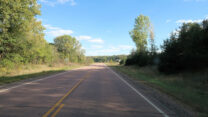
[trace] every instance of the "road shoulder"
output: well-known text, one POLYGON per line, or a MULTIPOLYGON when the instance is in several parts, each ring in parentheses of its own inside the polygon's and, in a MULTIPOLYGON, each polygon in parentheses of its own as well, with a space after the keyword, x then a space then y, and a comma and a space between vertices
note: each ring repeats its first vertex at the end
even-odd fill
POLYGON ((158 106, 163 110, 166 112, 171 113, 172 116, 177 115, 175 116, 184 117, 194 117, 198 115, 192 110, 192 109, 178 101, 179 100, 176 100, 170 96, 161 91, 154 88, 146 84, 141 81, 137 81, 130 77, 120 71, 119 71, 112 67, 110 67, 112 70, 118 74, 129 83, 132 85, 144 95, 151 101, 158 106))

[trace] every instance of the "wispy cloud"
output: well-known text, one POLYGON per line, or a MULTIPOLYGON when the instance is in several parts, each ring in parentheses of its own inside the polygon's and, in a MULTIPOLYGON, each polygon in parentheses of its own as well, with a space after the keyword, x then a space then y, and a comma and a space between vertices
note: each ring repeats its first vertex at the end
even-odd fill
POLYGON ((76 5, 76 2, 73 0, 57 0, 58 3, 64 4, 68 2, 70 2, 71 7, 72 6, 76 5))
POLYGON ((87 55, 91 56, 98 55, 115 55, 119 53, 122 54, 129 54, 129 52, 135 47, 128 45, 122 45, 112 46, 108 46, 106 47, 105 45, 105 49, 102 45, 101 47, 93 45, 95 48, 92 47, 91 51, 90 48, 87 52, 87 55))
POLYGON ((72 30, 59 28, 60 27, 56 27, 49 25, 44 25, 44 26, 47 30, 46 29, 46 34, 50 36, 55 37, 67 34, 68 35, 72 34, 74 32, 72 30))
POLYGON ((127 50, 125 49, 129 50, 127 49, 133 49, 133 46, 127 45, 119 45, 118 48, 122 50, 127 50))
POLYGON ((204 15, 206 16, 202 19, 194 19, 196 20, 190 19, 181 19, 176 21, 177 24, 179 25, 183 23, 201 23, 203 20, 208 19, 208 15, 204 15))
POLYGON ((104 43, 104 41, 100 38, 93 38, 95 39, 90 39, 89 42, 96 43, 104 43))
POLYGON ((68 3, 72 6, 76 5, 76 2, 73 0, 39 0, 40 2, 50 6, 54 6, 58 4, 63 4, 68 3))
POLYGON ((166 23, 170 23, 171 21, 172 20, 168 19, 167 18, 166 23))
POLYGON ((36 18, 37 21, 41 21, 42 23, 43 19, 41 18, 36 18))
POLYGON ((47 32, 48 34, 54 36, 55 37, 63 35, 69 35, 73 33, 74 32, 70 30, 66 30, 60 29, 61 30, 56 30, 47 32))
POLYGON ((199 23, 203 21, 203 19, 191 20, 192 19, 185 20, 187 19, 180 19, 182 20, 177 20, 176 22, 177 24, 188 23, 199 23))
POLYGON ((186 2, 204 2, 208 1, 208 0, 183 0, 186 2))
POLYGON ((79 40, 83 40, 93 43, 100 43, 101 44, 105 42, 100 38, 93 38, 90 36, 82 35, 84 36, 77 36, 76 38, 79 40))
POLYGON ((91 45, 91 48, 94 49, 99 49, 103 48, 103 45, 91 45))
POLYGON ((83 35, 85 36, 77 36, 76 38, 79 40, 89 40, 93 38, 91 36, 87 36, 83 35))

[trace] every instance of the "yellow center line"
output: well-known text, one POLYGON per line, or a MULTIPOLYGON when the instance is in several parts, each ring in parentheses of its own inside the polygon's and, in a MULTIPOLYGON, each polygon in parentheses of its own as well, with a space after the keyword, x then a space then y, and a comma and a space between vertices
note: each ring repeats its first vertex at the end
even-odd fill
MULTIPOLYGON (((50 110, 45 113, 42 117, 47 117, 58 105, 59 107, 59 105, 66 97, 72 93, 74 89, 75 89, 80 85, 83 80, 87 78, 88 77, 85 77, 82 79, 72 87, 73 88, 69 90, 57 103, 56 101, 56 104, 50 108, 50 110)), ((88 74, 87 73, 87 75, 88 75, 88 74)))
POLYGON ((51 115, 51 117, 55 117, 60 111, 63 107, 64 105, 65 104, 61 104, 57 110, 51 115))

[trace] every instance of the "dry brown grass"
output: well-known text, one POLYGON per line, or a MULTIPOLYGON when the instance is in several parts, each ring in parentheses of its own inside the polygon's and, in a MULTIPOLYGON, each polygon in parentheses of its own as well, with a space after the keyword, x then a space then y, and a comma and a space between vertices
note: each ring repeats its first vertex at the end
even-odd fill
POLYGON ((29 74, 41 72, 45 71, 58 70, 66 70, 82 66, 79 64, 63 64, 59 63, 59 64, 48 65, 44 64, 37 65, 31 64, 19 66, 14 69, 5 69, 0 71, 0 77, 3 76, 16 76, 20 75, 29 74))

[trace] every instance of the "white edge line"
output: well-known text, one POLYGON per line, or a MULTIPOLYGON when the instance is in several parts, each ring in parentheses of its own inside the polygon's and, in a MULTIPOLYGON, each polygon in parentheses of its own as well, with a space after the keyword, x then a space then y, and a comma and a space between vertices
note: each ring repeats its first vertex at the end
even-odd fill
POLYGON ((76 69, 75 69, 68 71, 63 72, 56 74, 45 77, 44 77, 40 79, 29 82, 26 82, 22 84, 11 87, 7 88, 0 89, 0 94, 4 92, 8 91, 12 89, 26 85, 30 85, 29 84, 43 80, 44 80, 58 76, 63 74, 71 72, 75 70, 80 69, 78 68, 76 69))
POLYGON ((132 86, 119 75, 110 68, 107 66, 105 67, 108 69, 113 73, 115 74, 113 75, 115 75, 122 81, 127 85, 133 90, 146 101, 152 106, 160 113, 165 117, 170 117, 168 115, 153 103, 148 99, 140 92, 132 86))

